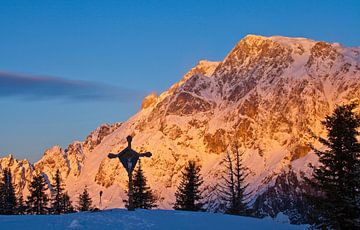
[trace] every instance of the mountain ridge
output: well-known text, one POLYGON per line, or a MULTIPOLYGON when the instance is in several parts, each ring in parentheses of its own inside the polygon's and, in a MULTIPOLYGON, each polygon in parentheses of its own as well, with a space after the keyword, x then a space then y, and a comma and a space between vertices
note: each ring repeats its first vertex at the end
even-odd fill
MULTIPOLYGON (((60 168, 70 195, 74 198, 86 185, 97 204, 99 191, 104 191, 103 208, 122 207, 126 186, 126 174, 119 161, 106 158, 109 152, 117 152, 126 146, 125 136, 132 135, 134 148, 138 151, 153 151, 153 158, 142 160, 144 170, 150 184, 158 195, 164 198, 160 203, 160 208, 170 208, 174 198, 174 192, 179 181, 180 173, 187 160, 192 159, 201 164, 205 183, 210 188, 221 178, 222 167, 220 162, 224 154, 235 141, 241 142, 241 149, 244 153, 244 164, 251 170, 248 179, 254 200, 275 184, 277 177, 291 168, 297 176, 301 171, 308 171, 307 163, 317 161, 308 144, 322 146, 311 137, 313 133, 324 136, 326 134, 320 122, 338 103, 346 103, 360 98, 360 48, 348 48, 335 43, 320 42, 303 38, 290 38, 278 36, 268 37, 249 35, 239 41, 221 62, 201 61, 180 80, 160 95, 152 94, 146 97, 143 101, 141 110, 125 122, 110 125, 104 124, 91 133, 84 141, 71 143, 66 150, 56 147, 48 151, 33 167, 45 174, 51 179, 56 169, 60 168)), ((10 163, 0 161, 0 169, 10 163)), ((259 209, 265 210, 258 202, 259 209)), ((32 179, 29 172, 27 180, 32 179)))

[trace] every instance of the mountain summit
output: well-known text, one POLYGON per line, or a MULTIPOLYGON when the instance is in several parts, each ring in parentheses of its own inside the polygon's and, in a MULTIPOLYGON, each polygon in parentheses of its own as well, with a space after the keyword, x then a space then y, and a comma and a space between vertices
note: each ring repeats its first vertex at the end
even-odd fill
POLYGON ((54 147, 46 151, 43 158, 32 166, 25 161, 19 162, 7 157, 0 160, 0 168, 10 167, 15 176, 19 191, 27 192, 25 184, 31 179, 32 167, 45 173, 50 180, 58 168, 65 180, 70 195, 74 197, 87 185, 97 205, 99 190, 103 191, 103 208, 120 207, 125 194, 127 175, 119 162, 106 158, 108 153, 117 152, 126 146, 126 135, 133 135, 133 147, 138 151, 149 151, 153 153, 153 158, 142 160, 142 166, 150 184, 163 199, 160 208, 170 208, 174 200, 174 191, 179 182, 181 171, 188 160, 196 160, 201 166, 206 186, 211 186, 219 180, 222 167, 220 162, 224 154, 235 141, 239 142, 244 153, 244 164, 251 171, 248 180, 257 207, 265 212, 283 212, 275 207, 264 206, 265 202, 275 197, 264 197, 269 188, 276 185, 277 181, 290 171, 296 176, 301 171, 308 172, 307 163, 317 161, 308 144, 320 145, 311 138, 313 133, 324 136, 325 132, 320 122, 326 115, 330 114, 336 104, 345 103, 360 98, 360 49, 344 47, 336 43, 334 44, 302 38, 292 38, 276 36, 268 37, 248 35, 237 43, 222 62, 201 61, 185 75, 182 79, 160 95, 152 94, 144 99, 141 110, 126 122, 100 126, 82 142, 73 142, 65 151, 58 147, 54 147), (262 196, 262 203, 257 198, 262 196))

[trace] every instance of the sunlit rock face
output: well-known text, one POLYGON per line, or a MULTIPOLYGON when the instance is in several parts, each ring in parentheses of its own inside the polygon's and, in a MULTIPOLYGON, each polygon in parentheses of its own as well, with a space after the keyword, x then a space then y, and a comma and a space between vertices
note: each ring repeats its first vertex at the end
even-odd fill
POLYGON ((311 209, 309 207, 306 203, 306 199, 304 194, 308 194, 313 191, 300 179, 302 175, 298 175, 290 170, 284 172, 278 176, 276 178, 273 185, 269 186, 266 191, 259 195, 256 199, 253 206, 258 216, 270 216, 274 218, 281 212, 289 216, 289 219, 292 224, 300 224, 309 223, 308 214, 311 213, 311 209))
MULTIPOLYGON (((179 182, 181 171, 188 160, 196 160, 202 167, 202 173, 207 187, 215 184, 220 180, 222 167, 220 162, 226 152, 235 142, 239 143, 244 154, 244 164, 251 171, 248 180, 253 196, 253 201, 262 194, 263 201, 274 199, 279 200, 277 192, 267 192, 267 188, 281 184, 277 177, 292 168, 294 175, 298 175, 300 170, 309 173, 308 162, 316 163, 317 159, 308 147, 309 142, 320 147, 312 138, 312 134, 325 135, 325 131, 320 122, 332 111, 336 104, 345 103, 360 98, 360 49, 344 47, 338 44, 319 42, 303 38, 269 37, 250 35, 242 39, 221 62, 201 61, 185 75, 182 79, 160 95, 152 94, 144 99, 141 110, 126 122, 112 125, 102 125, 93 132, 82 142, 74 142, 66 150, 56 147, 45 153, 43 158, 34 166, 51 178, 58 168, 61 172, 70 194, 75 197, 86 185, 97 204, 99 197, 98 192, 103 191, 102 207, 123 207, 127 178, 126 173, 117 159, 108 159, 106 154, 120 152, 127 144, 125 139, 127 135, 133 135, 133 148, 138 151, 151 151, 154 156, 142 160, 143 169, 151 187, 163 198, 160 202, 160 208, 171 208, 174 201, 174 192, 179 182)), ((279 208, 264 207, 258 198, 257 207, 263 211, 275 212, 286 206, 276 203, 279 208)), ((294 180, 292 173, 288 178, 294 180)))
POLYGON ((90 133, 90 135, 85 139, 83 147, 90 151, 90 152, 101 143, 104 138, 111 133, 120 126, 121 126, 121 123, 116 123, 112 125, 107 124, 103 124, 94 131, 90 133))
POLYGON ((15 186, 14 185, 15 193, 18 195, 22 195, 23 191, 26 195, 27 191, 27 186, 29 181, 32 177, 32 173, 34 169, 34 168, 26 159, 21 161, 16 159, 10 154, 11 155, 5 156, 7 157, 0 158, 0 171, 1 173, 0 178, 2 178, 2 173, 4 169, 10 169, 11 174, 12 176, 12 180, 15 186))
POLYGON ((150 94, 144 98, 143 103, 142 101, 141 109, 145 109, 152 106, 153 105, 157 102, 158 95, 157 97, 156 93, 152 93, 150 94))

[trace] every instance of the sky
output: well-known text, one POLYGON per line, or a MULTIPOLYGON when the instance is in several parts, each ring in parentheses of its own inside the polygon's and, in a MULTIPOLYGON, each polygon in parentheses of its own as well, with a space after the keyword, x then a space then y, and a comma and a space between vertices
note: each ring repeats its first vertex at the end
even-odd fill
POLYGON ((7 0, 0 0, 0 157, 11 154, 20 159, 26 158, 33 162, 41 158, 44 151, 54 145, 59 145, 65 148, 74 140, 84 140, 88 134, 102 123, 112 123, 126 120, 138 111, 143 97, 152 92, 160 93, 182 78, 184 74, 200 60, 206 59, 220 62, 237 42, 249 33, 266 36, 277 35, 296 37, 303 37, 331 42, 338 42, 346 46, 360 46, 360 1, 334 1, 330 0, 304 1, 257 0, 239 1, 224 0, 170 1, 142 1, 136 0, 108 1, 79 0, 75 1, 7 0))

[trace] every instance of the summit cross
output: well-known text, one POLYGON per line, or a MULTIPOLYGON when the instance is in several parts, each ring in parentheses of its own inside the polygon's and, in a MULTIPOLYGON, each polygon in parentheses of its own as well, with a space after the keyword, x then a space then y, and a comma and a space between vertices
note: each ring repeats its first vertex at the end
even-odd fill
POLYGON ((108 158, 112 159, 114 158, 118 158, 126 170, 128 174, 128 180, 129 178, 128 187, 128 199, 129 203, 128 206, 128 210, 130 211, 134 210, 133 203, 133 188, 132 177, 132 173, 140 157, 151 157, 153 153, 149 152, 141 153, 137 152, 131 148, 132 137, 131 136, 127 136, 127 138, 128 146, 120 152, 117 154, 110 153, 108 154, 108 158))

